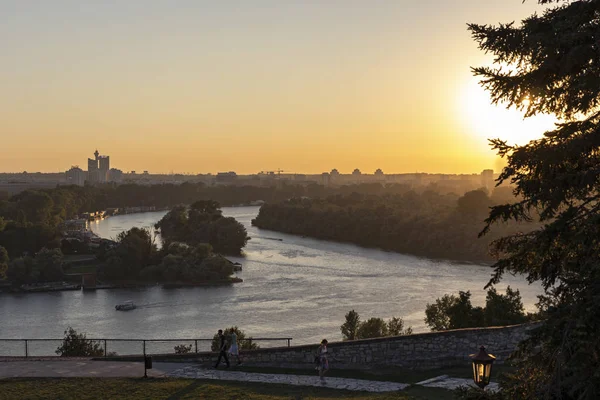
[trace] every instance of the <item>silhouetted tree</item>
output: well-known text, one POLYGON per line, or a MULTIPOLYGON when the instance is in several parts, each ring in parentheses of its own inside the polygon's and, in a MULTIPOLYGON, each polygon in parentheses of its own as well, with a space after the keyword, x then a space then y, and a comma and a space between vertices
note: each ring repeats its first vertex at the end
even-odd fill
POLYGON ((565 1, 538 0, 542 4, 558 3, 541 13, 530 16, 519 25, 511 23, 494 26, 470 24, 469 29, 482 50, 493 55, 499 65, 508 64, 511 68, 475 68, 474 73, 481 78, 483 86, 489 91, 493 100, 524 111, 527 117, 542 113, 552 114, 564 121, 540 138, 522 146, 513 146, 500 139, 492 140, 494 149, 508 161, 498 180, 513 182, 520 201, 492 208, 484 234, 497 222, 509 220, 528 221, 533 211, 538 212, 545 225, 527 234, 511 235, 495 243, 495 251, 502 257, 495 265, 495 274, 490 284, 497 284, 505 273, 525 274, 529 282, 540 282, 554 307, 548 310, 545 321, 522 346, 517 356, 519 370, 505 386, 506 399, 596 399, 600 392, 600 381, 597 375, 600 350, 600 299, 600 175, 597 170, 600 163, 600 84, 600 50, 598 16, 600 5, 599 0, 565 1))
POLYGON ((82 333, 77 333, 73 328, 69 327, 64 333, 65 336, 61 345, 56 350, 56 354, 62 357, 95 357, 104 355, 104 351, 100 344, 86 338, 86 334, 82 333))
POLYGON ((6 274, 7 272, 9 259, 8 254, 5 248, 1 246, 0 247, 0 280, 2 280, 6 279, 7 275, 6 274))
POLYGON ((345 323, 340 327, 344 340, 353 340, 357 339, 357 335, 360 324, 360 319, 359 314, 354 310, 350 310, 345 316, 345 323))

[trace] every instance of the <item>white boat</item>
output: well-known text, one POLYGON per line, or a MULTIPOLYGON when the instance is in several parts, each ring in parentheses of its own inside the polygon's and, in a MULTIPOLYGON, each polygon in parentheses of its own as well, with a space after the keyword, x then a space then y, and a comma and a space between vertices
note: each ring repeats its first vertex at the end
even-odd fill
POLYGON ((128 300, 130 301, 125 301, 124 303, 116 305, 115 308, 116 310, 121 311, 127 311, 135 309, 136 307, 132 300, 128 300))

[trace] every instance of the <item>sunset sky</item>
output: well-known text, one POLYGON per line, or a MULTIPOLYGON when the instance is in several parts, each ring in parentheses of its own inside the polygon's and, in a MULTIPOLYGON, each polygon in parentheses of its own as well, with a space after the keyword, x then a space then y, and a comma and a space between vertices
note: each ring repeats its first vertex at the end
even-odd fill
POLYGON ((499 166, 485 139, 498 136, 521 144, 553 126, 549 116, 523 122, 519 113, 489 107, 489 99, 471 76, 469 67, 490 63, 490 58, 477 49, 466 28, 466 22, 491 23, 517 21, 542 8, 535 1, 507 0, 320 0, 264 0, 214 1, 188 0, 56 0, 50 1, 0 0, 0 171, 61 172, 76 164, 86 168, 86 159, 96 150, 111 156, 111 166, 127 171, 211 173, 226 170, 249 173, 280 168, 290 172, 318 173, 336 168, 346 174, 357 168, 369 173, 380 167, 387 173, 418 172, 469 173, 499 166))

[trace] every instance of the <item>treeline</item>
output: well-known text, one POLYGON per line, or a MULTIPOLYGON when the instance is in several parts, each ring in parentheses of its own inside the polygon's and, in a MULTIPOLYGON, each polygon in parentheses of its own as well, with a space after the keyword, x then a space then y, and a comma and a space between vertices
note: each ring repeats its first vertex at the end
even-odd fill
MULTIPOLYGON (((377 183, 330 187, 314 184, 305 186, 282 183, 280 185, 268 187, 244 186, 207 186, 202 183, 194 183, 147 185, 125 184, 121 185, 109 184, 97 186, 61 186, 53 189, 35 190, 28 190, 5 199, 0 199, 0 246, 5 248, 11 258, 29 254, 34 254, 43 247, 53 248, 60 247, 60 236, 58 228, 61 222, 82 213, 115 208, 144 206, 165 207, 171 208, 183 204, 191 204, 199 200, 213 200, 224 206, 244 204, 259 200, 274 204, 293 198, 322 198, 330 196, 349 196, 353 193, 382 196, 396 196, 409 193, 422 193, 412 191, 411 186, 406 184, 394 184, 384 185, 377 183)), ((434 184, 417 189, 425 193, 443 192, 445 189, 434 184)))
POLYGON ((228 281, 233 273, 233 265, 227 260, 219 255, 214 253, 210 244, 200 243, 193 245, 177 242, 167 242, 158 250, 152 232, 147 229, 133 228, 128 231, 122 232, 117 236, 117 245, 111 248, 103 248, 98 255, 99 260, 103 262, 103 266, 98 270, 99 277, 103 280, 113 282, 143 282, 154 283, 158 282, 188 284, 222 281, 228 281))
POLYGON ((471 191, 462 196, 443 194, 430 190, 419 193, 410 191, 400 194, 375 195, 355 193, 348 195, 337 195, 319 199, 297 198, 274 204, 266 204, 262 206, 258 215, 252 222, 256 227, 294 234, 304 235, 321 239, 340 241, 425 257, 475 262, 486 262, 494 259, 489 253, 489 245, 491 241, 519 231, 532 229, 534 225, 512 223, 495 227, 491 233, 481 238, 477 238, 491 205, 515 200, 510 192, 503 188, 490 196, 483 190, 471 191))
MULTIPOLYGON (((472 306, 470 292, 459 291, 458 295, 448 293, 441 298, 436 299, 435 303, 426 305, 424 321, 432 331, 441 331, 457 329, 514 325, 546 319, 550 305, 545 297, 539 295, 538 312, 534 313, 526 313, 519 290, 514 290, 508 285, 505 294, 500 293, 493 287, 487 290, 485 307, 472 306)), ((394 317, 387 321, 377 317, 372 317, 365 321, 361 321, 359 315, 354 309, 345 314, 345 321, 340 327, 341 332, 344 340, 354 340, 393 336, 409 335, 413 333, 412 327, 404 328, 404 322, 402 318, 394 317)))

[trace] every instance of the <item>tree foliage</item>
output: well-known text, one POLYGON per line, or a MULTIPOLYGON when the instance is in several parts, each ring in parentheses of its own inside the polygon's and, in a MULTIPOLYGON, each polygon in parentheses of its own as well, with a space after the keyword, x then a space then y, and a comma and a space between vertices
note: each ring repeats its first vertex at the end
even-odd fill
POLYGON ((193 246, 178 242, 164 242, 161 251, 157 249, 152 232, 148 229, 133 228, 118 235, 116 246, 105 253, 102 257, 104 264, 100 271, 101 277, 111 281, 135 281, 181 283, 195 283, 228 280, 233 273, 233 264, 219 255, 214 254, 210 245, 205 243, 201 243, 193 246))
POLYGON ((359 314, 354 310, 350 310, 345 316, 345 321, 340 328, 343 336, 344 340, 354 340, 358 339, 358 331, 361 322, 359 314))
POLYGON ((8 269, 8 265, 9 259, 8 254, 5 248, 1 246, 0 247, 0 280, 3 280, 7 278, 6 274, 8 269))
POLYGON ((489 244, 495 238, 525 229, 533 229, 534 224, 512 224, 504 226, 488 238, 476 239, 492 200, 483 190, 470 191, 463 196, 444 194, 431 190, 426 190, 420 193, 410 190, 400 194, 365 194, 355 193, 315 199, 294 198, 281 203, 263 205, 252 224, 261 228, 314 237, 321 239, 349 242, 364 246, 373 247, 426 257, 479 262, 494 261, 489 251, 489 244))
POLYGON ((189 207, 180 206, 175 208, 168 213, 155 225, 156 229, 160 229, 161 236, 168 241, 177 241, 186 243, 190 245, 197 245, 201 243, 209 243, 217 253, 232 254, 239 254, 246 243, 248 239, 245 227, 233 218, 222 217, 222 212, 218 203, 210 200, 201 200, 195 202, 189 207))
POLYGON ((545 11, 528 17, 519 25, 511 23, 494 26, 470 24, 469 29, 481 49, 493 55, 498 67, 480 67, 473 70, 496 103, 501 103, 524 111, 526 116, 546 113, 554 115, 562 121, 540 138, 522 146, 513 146, 500 139, 492 140, 493 148, 508 161, 499 178, 500 182, 511 181, 521 200, 492 208, 482 234, 487 234, 497 222, 530 220, 532 213, 538 213, 544 225, 531 232, 511 235, 495 242, 494 249, 501 258, 495 265, 495 272, 490 284, 497 284, 505 273, 525 274, 529 282, 541 282, 545 290, 545 304, 550 305, 545 312, 546 321, 521 347, 515 357, 519 370, 505 386, 506 399, 594 399, 600 396, 599 362, 600 344, 597 333, 600 329, 600 176, 600 24, 599 20, 600 0, 552 2, 548 0, 539 0, 549 5, 545 11))
POLYGON ((530 319, 525 313, 519 290, 512 290, 509 285, 505 295, 498 293, 495 288, 490 288, 487 293, 485 308, 473 306, 470 299, 472 293, 460 291, 458 295, 445 295, 441 298, 436 299, 435 303, 427 304, 425 312, 425 321, 432 331, 438 331, 476 327, 513 325, 523 323, 530 319))
POLYGON ((401 318, 393 317, 387 322, 381 318, 373 317, 361 322, 359 314, 354 310, 352 310, 345 315, 346 321, 340 327, 344 340, 352 340, 404 335, 409 335, 413 332, 411 327, 404 329, 404 322, 401 318))
POLYGON ((62 344, 55 350, 56 354, 62 357, 95 357, 104 355, 104 351, 100 344, 100 343, 87 339, 86 334, 84 333, 79 333, 73 328, 70 327, 64 331, 64 338, 62 344))

